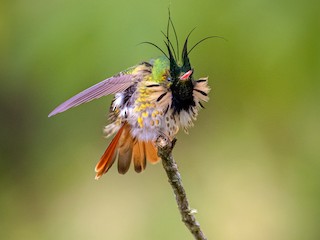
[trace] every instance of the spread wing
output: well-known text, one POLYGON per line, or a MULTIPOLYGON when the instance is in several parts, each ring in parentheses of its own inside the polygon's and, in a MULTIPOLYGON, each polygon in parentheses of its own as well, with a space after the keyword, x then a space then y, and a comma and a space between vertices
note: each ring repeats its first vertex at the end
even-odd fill
POLYGON ((64 102, 54 109, 48 116, 49 117, 53 116, 57 114, 65 111, 73 107, 75 107, 81 104, 89 102, 93 100, 110 94, 114 94, 123 91, 129 87, 134 83, 135 75, 129 74, 121 74, 104 80, 81 92, 64 102))

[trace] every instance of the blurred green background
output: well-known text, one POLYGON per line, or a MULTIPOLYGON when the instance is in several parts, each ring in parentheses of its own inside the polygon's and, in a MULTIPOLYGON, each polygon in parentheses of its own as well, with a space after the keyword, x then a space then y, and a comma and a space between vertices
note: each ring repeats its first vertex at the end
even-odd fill
POLYGON ((199 211, 197 217, 209 239, 230 240, 281 240, 320 239, 320 65, 319 1, 278 1, 274 0, 212 1, 152 1, 140 0, 131 2, 122 0, 115 1, 35 0, 25 1, 0 1, 0 122, 1 130, 0 171, 0 239, 93 239, 193 239, 180 219, 172 191, 161 164, 149 165, 144 173, 136 174, 132 169, 124 176, 118 174, 115 167, 99 181, 94 181, 94 167, 110 141, 103 138, 102 133, 111 96, 82 106, 49 119, 47 115, 54 107, 78 92, 132 65, 160 55, 155 48, 137 44, 143 41, 150 41, 162 45, 163 37, 160 31, 166 28, 169 5, 181 42, 193 27, 198 26, 190 38, 190 45, 209 35, 218 35, 227 38, 227 42, 220 39, 209 40, 195 49, 190 56, 197 77, 208 76, 212 89, 210 102, 206 104, 190 134, 180 133, 174 154, 179 166, 191 205, 199 211))

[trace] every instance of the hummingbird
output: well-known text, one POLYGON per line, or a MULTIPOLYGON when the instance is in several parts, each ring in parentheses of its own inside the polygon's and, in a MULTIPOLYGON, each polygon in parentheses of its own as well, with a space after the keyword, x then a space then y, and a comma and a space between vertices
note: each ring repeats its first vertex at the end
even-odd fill
POLYGON ((179 43, 174 26, 169 13, 169 18, 167 26, 167 33, 162 32, 164 36, 167 53, 155 44, 150 42, 142 42, 152 45, 161 51, 163 55, 148 61, 142 62, 96 84, 68 99, 53 110, 47 117, 50 117, 82 104, 107 95, 114 94, 109 110, 109 124, 105 126, 103 131, 106 137, 114 136, 95 168, 97 180, 110 169, 113 164, 117 159, 119 174, 125 174, 128 170, 132 161, 137 174, 145 169, 147 161, 153 164, 159 161, 157 146, 157 141, 161 136, 171 142, 181 128, 188 134, 188 129, 193 126, 193 122, 197 117, 199 110, 204 107, 203 103, 209 100, 208 94, 210 90, 207 77, 195 78, 193 69, 190 63, 189 54, 198 44, 207 39, 215 36, 206 37, 195 44, 192 48, 188 51, 188 39, 193 30, 188 34, 179 59, 179 43), (169 38, 170 25, 174 32, 176 41, 175 49, 169 38))

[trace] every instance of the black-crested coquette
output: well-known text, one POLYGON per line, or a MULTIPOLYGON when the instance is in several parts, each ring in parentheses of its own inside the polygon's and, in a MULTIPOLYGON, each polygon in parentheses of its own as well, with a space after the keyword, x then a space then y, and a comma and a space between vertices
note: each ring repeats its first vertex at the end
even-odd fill
POLYGON ((117 74, 83 91, 61 104, 50 113, 49 117, 65 111, 71 108, 98 98, 111 94, 116 94, 110 106, 109 117, 110 123, 104 128, 104 132, 107 137, 115 135, 95 168, 97 179, 109 170, 113 164, 118 158, 118 171, 122 174, 127 172, 132 161, 136 172, 140 172, 146 168, 146 162, 155 163, 159 161, 156 143, 157 139, 161 136, 167 139, 172 140, 181 128, 187 131, 192 125, 198 114, 199 109, 204 107, 202 102, 207 102, 210 89, 206 77, 196 79, 189 58, 190 52, 201 42, 211 37, 204 38, 188 50, 188 42, 189 34, 184 43, 181 55, 179 53, 179 46, 175 29, 169 14, 167 30, 164 34, 167 53, 151 42, 145 42, 156 47, 162 52, 163 56, 139 64, 117 74), (172 28, 176 38, 175 48, 169 38, 169 27, 172 28))

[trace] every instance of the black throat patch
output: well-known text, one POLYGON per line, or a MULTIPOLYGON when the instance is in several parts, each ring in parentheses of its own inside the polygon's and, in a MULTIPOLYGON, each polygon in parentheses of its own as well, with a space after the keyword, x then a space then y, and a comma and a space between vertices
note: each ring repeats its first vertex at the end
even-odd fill
POLYGON ((185 82, 177 82, 172 84, 170 88, 171 88, 172 94, 172 103, 171 107, 173 108, 174 112, 180 113, 182 109, 183 110, 189 111, 190 107, 196 106, 195 105, 193 94, 193 85, 192 81, 187 81, 185 82))

